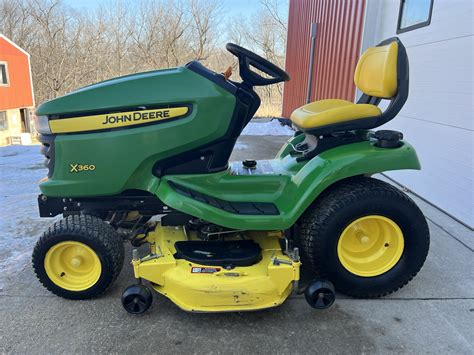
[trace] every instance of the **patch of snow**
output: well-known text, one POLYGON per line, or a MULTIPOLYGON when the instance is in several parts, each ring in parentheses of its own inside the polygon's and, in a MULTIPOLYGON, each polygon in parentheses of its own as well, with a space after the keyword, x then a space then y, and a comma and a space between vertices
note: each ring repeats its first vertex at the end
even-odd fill
POLYGON ((234 147, 234 150, 244 150, 248 148, 248 145, 244 143, 237 141, 234 147))
POLYGON ((272 119, 274 120, 263 122, 258 122, 258 120, 254 120, 250 121, 248 125, 243 129, 242 135, 250 135, 281 136, 290 136, 294 134, 294 131, 290 127, 286 126, 282 126, 277 119, 272 119))
POLYGON ((37 196, 40 192, 38 185, 38 181, 47 175, 47 170, 43 164, 44 157, 39 153, 40 145, 31 146, 9 146, 0 148, 0 194, 1 198, 0 205, 0 289, 2 285, 2 279, 12 275, 29 263, 34 245, 41 234, 53 220, 49 219, 40 219, 37 204, 37 196))

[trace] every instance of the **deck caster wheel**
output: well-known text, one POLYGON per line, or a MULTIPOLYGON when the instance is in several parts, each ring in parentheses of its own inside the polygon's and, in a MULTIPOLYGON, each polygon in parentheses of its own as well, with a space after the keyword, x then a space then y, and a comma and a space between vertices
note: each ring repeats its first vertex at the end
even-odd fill
POLYGON ((146 286, 142 285, 131 285, 125 289, 122 295, 122 304, 126 311, 132 314, 141 314, 148 310, 152 303, 153 298, 152 293, 146 286))
POLYGON ((332 306, 336 298, 335 291, 334 287, 331 282, 326 280, 318 279, 313 281, 312 281, 306 289, 305 294, 306 300, 311 307, 317 309, 326 309, 332 306))

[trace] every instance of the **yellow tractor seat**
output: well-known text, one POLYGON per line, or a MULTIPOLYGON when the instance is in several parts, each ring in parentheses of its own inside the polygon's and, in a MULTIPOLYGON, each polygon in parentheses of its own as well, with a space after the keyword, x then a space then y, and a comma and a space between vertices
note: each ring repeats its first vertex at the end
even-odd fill
POLYGON ((381 42, 376 46, 368 48, 360 57, 354 72, 354 84, 363 93, 356 104, 345 100, 335 99, 327 99, 313 102, 296 109, 290 116, 293 126, 302 132, 314 136, 329 136, 342 132, 369 130, 382 125, 395 117, 404 105, 408 97, 409 77, 408 59, 404 45, 398 38, 394 37, 381 42), (383 112, 378 106, 381 100, 390 100, 389 104, 383 112))
POLYGON ((291 121, 299 127, 305 129, 312 129, 323 126, 364 118, 381 116, 382 112, 381 109, 377 106, 369 104, 355 104, 346 100, 334 99, 327 99, 313 102, 305 105, 295 110, 291 116, 291 121))

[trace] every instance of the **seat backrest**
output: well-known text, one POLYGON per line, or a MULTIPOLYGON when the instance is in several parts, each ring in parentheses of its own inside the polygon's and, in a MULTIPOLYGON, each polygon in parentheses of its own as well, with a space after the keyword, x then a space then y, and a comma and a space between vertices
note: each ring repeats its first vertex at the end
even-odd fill
POLYGON ((384 111, 378 116, 372 116, 330 124, 304 131, 316 136, 331 134, 335 132, 340 132, 358 130, 368 130, 381 126, 395 117, 403 107, 408 97, 409 89, 409 66, 407 52, 402 42, 396 36, 383 41, 376 46, 368 48, 361 56, 355 70, 354 77, 355 84, 363 93, 356 104, 366 104, 378 106, 383 99, 390 100, 390 102, 384 111))
POLYGON ((361 56, 356 67, 354 77, 354 81, 357 87, 364 93, 369 96, 389 99, 395 96, 398 90, 397 75, 398 51, 398 45, 397 40, 385 45, 368 48, 361 56))
POLYGON ((406 50, 399 38, 393 37, 383 41, 376 46, 368 48, 361 56, 357 65, 354 77, 355 85, 364 93, 356 103, 378 105, 382 99, 389 99, 390 103, 381 116, 376 119, 373 123, 367 121, 365 127, 371 129, 379 126, 391 120, 397 115, 404 105, 408 97, 409 91, 409 64, 406 50))

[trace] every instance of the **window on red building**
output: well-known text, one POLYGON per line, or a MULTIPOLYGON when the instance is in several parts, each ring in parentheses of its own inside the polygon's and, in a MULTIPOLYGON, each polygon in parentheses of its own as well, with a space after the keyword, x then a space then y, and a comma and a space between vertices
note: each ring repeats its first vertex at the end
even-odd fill
POLYGON ((9 84, 8 72, 7 63, 3 62, 0 62, 0 86, 8 86, 9 84))

